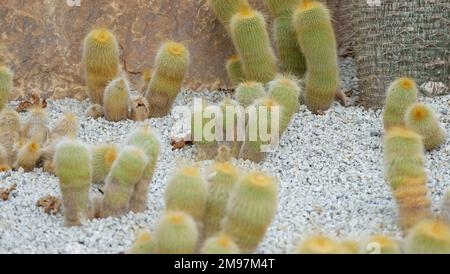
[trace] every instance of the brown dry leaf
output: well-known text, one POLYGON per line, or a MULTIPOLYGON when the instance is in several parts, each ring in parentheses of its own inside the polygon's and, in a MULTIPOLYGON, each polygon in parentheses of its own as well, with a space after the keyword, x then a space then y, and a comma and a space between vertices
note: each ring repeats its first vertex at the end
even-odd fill
POLYGON ((49 195, 39 199, 36 205, 39 207, 43 207, 44 208, 44 212, 47 214, 55 215, 60 212, 61 204, 62 204, 59 198, 49 195))
POLYGON ((14 184, 13 184, 8 188, 4 189, 0 189, 0 197, 3 201, 7 201, 9 198, 10 193, 16 189, 17 185, 15 182, 14 184))
POLYGON ((170 145, 172 146, 172 150, 176 150, 181 149, 186 146, 191 145, 192 145, 192 141, 190 139, 190 134, 186 134, 183 136, 172 136, 171 138, 170 145))
POLYGON ((24 112, 30 108, 33 104, 29 101, 25 100, 26 101, 21 101, 17 107, 16 106, 16 111, 19 112, 24 112))

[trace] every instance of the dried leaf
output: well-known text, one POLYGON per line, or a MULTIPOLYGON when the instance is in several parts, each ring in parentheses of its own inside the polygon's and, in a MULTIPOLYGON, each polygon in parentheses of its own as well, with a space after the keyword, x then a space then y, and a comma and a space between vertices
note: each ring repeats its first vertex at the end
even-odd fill
POLYGON ((17 185, 15 182, 14 184, 13 184, 8 188, 4 189, 0 189, 0 197, 3 201, 7 201, 9 198, 10 193, 16 189, 17 185))
POLYGON ((33 104, 29 101, 22 101, 22 103, 21 101, 17 107, 16 106, 16 111, 19 112, 24 112, 30 108, 33 104))
POLYGON ((192 145, 192 140, 191 142, 190 134, 186 134, 182 136, 172 136, 171 138, 170 145, 172 146, 172 150, 176 150, 184 148, 185 146, 189 146, 192 145))
POLYGON ((55 215, 60 212, 61 204, 62 204, 59 198, 52 196, 49 195, 39 199, 36 205, 39 207, 43 207, 44 208, 44 212, 47 214, 55 215))

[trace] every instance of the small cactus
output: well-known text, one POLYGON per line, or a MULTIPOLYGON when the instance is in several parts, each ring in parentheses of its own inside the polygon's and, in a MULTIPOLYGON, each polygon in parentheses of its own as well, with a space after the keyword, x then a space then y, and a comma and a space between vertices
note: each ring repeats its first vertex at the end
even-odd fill
POLYGON ((4 108, 0 113, 0 142, 5 150, 7 155, 7 161, 9 166, 13 165, 16 159, 15 143, 19 141, 21 125, 20 124, 20 118, 17 112, 8 108, 4 108))
POLYGON ((402 252, 399 243, 393 239, 387 236, 383 235, 374 235, 368 239, 364 247, 365 248, 364 252, 370 254, 401 254, 402 252))
POLYGON ((37 143, 41 145, 45 143, 47 139, 49 130, 47 126, 48 120, 47 112, 44 108, 38 107, 33 107, 29 112, 27 120, 24 125, 22 129, 22 137, 27 140, 30 140, 37 143))
POLYGON ((194 104, 193 114, 191 118, 191 137, 193 142, 196 147, 197 151, 197 160, 206 160, 213 159, 216 155, 217 150, 218 146, 216 130, 216 122, 215 117, 217 117, 216 111, 221 112, 220 108, 216 106, 212 105, 208 105, 203 99, 201 107, 198 107, 194 104))
POLYGON ((41 147, 38 143, 31 141, 23 146, 23 147, 19 149, 17 156, 17 159, 14 165, 14 168, 17 168, 22 167, 26 172, 30 172, 31 171, 35 168, 38 161, 41 156, 41 147))
POLYGON ((145 70, 142 74, 143 90, 145 90, 148 86, 151 79, 152 73, 152 69, 149 69, 145 70))
POLYGON ((259 12, 248 7, 239 9, 241 10, 232 17, 230 27, 232 39, 241 59, 242 67, 247 80, 251 80, 266 83, 272 80, 276 74, 276 60, 275 55, 271 46, 264 16, 259 12))
POLYGON ((205 254, 237 254, 241 253, 239 248, 233 241, 230 237, 222 233, 217 236, 207 239, 204 243, 200 253, 205 254))
POLYGON ((207 188, 205 180, 203 179, 199 168, 194 166, 188 166, 176 171, 169 180, 165 193, 165 204, 167 210, 178 211, 183 211, 190 215, 199 223, 203 220, 207 195, 207 188))
POLYGON ((205 212, 204 219, 204 229, 205 237, 209 237, 220 231, 221 227, 221 222, 225 215, 227 205, 229 198, 237 183, 240 171, 233 165, 229 162, 217 162, 211 166, 208 172, 208 189, 205 212))
POLYGON ((314 236, 308 238, 304 241, 296 248, 295 253, 300 254, 342 254, 342 251, 340 243, 333 239, 329 237, 320 235, 314 236))
POLYGON ((90 106, 89 106, 87 110, 86 111, 86 116, 95 119, 99 118, 104 116, 104 112, 103 107, 99 104, 94 104, 90 106))
POLYGON ((0 165, 9 165, 8 155, 7 151, 3 145, 1 143, 0 146, 0 165))
POLYGON ((256 101, 254 100, 260 99, 266 96, 266 93, 263 84, 257 82, 247 81, 249 82, 244 82, 239 85, 236 89, 236 100, 245 108, 246 108, 251 105, 256 101))
POLYGON ((114 144, 99 144, 101 145, 96 145, 91 148, 92 166, 92 183, 103 183, 111 168, 113 164, 116 159, 119 152, 117 146, 114 144))
POLYGON ((237 85, 245 81, 245 76, 242 68, 242 64, 240 59, 238 55, 235 55, 227 59, 226 66, 227 73, 230 80, 231 80, 232 84, 237 85))
POLYGON ((383 116, 384 127, 386 131, 390 128, 396 126, 404 126, 405 114, 407 110, 412 104, 416 102, 418 95, 418 90, 416 84, 413 79, 407 78, 399 78, 390 85, 387 91, 385 104, 384 109, 384 118, 383 116))
POLYGON ((118 43, 114 35, 107 29, 100 28, 92 31, 88 34, 84 41, 83 56, 83 60, 86 71, 86 78, 88 89, 88 94, 92 103, 103 105, 103 97, 104 91, 108 83, 119 76, 119 48, 118 43))
POLYGON ((139 96, 139 97, 132 98, 130 105, 131 110, 130 111, 130 116, 129 118, 134 121, 143 121, 149 117, 150 109, 149 110, 149 105, 147 101, 144 97, 139 96))
POLYGON ((336 40, 331 20, 330 12, 322 3, 314 1, 302 1, 294 11, 293 22, 297 35, 298 42, 305 57, 307 70, 305 82, 305 104, 309 110, 315 113, 322 110, 327 110, 333 102, 340 85, 336 40))
POLYGON ((121 151, 114 163, 106 179, 104 196, 101 214, 102 217, 106 217, 110 216, 117 217, 126 214, 129 210, 131 196, 135 185, 141 178, 148 162, 148 158, 145 154, 144 151, 137 147, 129 146, 121 150, 121 151))
POLYGON ((288 126, 294 114, 299 111, 300 103, 299 104, 300 96, 300 89, 296 82, 286 77, 282 77, 270 82, 269 87, 268 96, 274 100, 283 107, 283 115, 280 117, 281 121, 280 123, 281 131, 284 131, 288 126))
POLYGON ((105 118, 110 121, 118 121, 127 119, 128 115, 128 108, 130 99, 129 96, 129 91, 128 84, 123 77, 119 77, 108 84, 104 92, 103 105, 103 110, 105 118))
POLYGON ((13 78, 14 76, 12 71, 7 67, 3 65, 0 65, 0 111, 4 109, 7 106, 9 99, 13 86, 13 78))
POLYGON ((258 245, 263 238, 268 227, 271 223, 276 211, 278 195, 278 188, 276 180, 270 177, 264 173, 253 171, 243 177, 238 184, 228 202, 226 215, 223 221, 222 227, 224 232, 232 238, 244 253, 250 253, 255 251, 258 245))
POLYGON ((219 0, 208 0, 208 4, 212 9, 219 20, 224 26, 228 31, 229 31, 231 20, 233 16, 234 15, 238 12, 244 8, 249 8, 250 6, 247 0, 225 0, 227 1, 219 0))
MULTIPOLYGON (((217 136, 217 140, 223 140, 223 142, 219 142, 219 146, 222 144, 230 148, 231 156, 238 157, 242 143, 242 141, 245 137, 245 112, 242 106, 236 101, 229 98, 225 98, 225 99, 220 105, 223 117, 222 123, 221 125, 223 130, 222 132, 222 136, 217 136)), ((220 134, 218 131, 216 134, 220 134)))
POLYGON ((405 123, 407 127, 414 130, 419 134, 423 136, 424 145, 427 150, 431 150, 438 147, 446 141, 447 135, 445 131, 441 125, 433 110, 427 106, 423 104, 419 103, 415 103, 408 108, 405 115, 405 123))
POLYGON ((150 107, 150 117, 162 117, 166 115, 170 112, 172 105, 176 98, 181 88, 182 83, 186 76, 189 66, 190 58, 188 49, 182 44, 174 42, 167 42, 161 46, 157 54, 153 72, 149 85, 146 91, 145 95, 150 107))
POLYGON ((407 231, 414 225, 424 219, 428 218, 431 214, 430 206, 431 202, 428 196, 426 171, 424 165, 424 150, 421 136, 411 130, 404 128, 396 127, 390 129, 385 137, 384 146, 384 156, 386 177, 390 183, 399 206, 400 222, 403 228, 407 231))
POLYGON ((197 246, 198 237, 198 233, 195 221, 188 214, 178 211, 170 211, 165 213, 158 226, 156 233, 156 252, 160 254, 190 254, 194 253, 197 246))
POLYGON ((128 251, 126 252, 129 254, 154 254, 156 250, 156 239, 153 238, 152 234, 148 231, 141 231, 137 236, 135 241, 128 251))
POLYGON ((54 165, 56 174, 58 177, 61 191, 63 198, 65 221, 66 226, 76 226, 80 225, 90 217, 89 202, 89 191, 91 179, 91 159, 88 148, 86 145, 78 141, 63 140, 58 144, 54 158, 54 165))
POLYGON ((406 239, 405 248, 405 252, 409 254, 450 254, 450 230, 448 226, 443 223, 439 221, 426 220, 413 227, 406 239))
POLYGON ((148 163, 144 170, 142 178, 136 183, 131 197, 130 204, 130 210, 136 213, 144 211, 147 207, 148 193, 149 184, 151 183, 153 175, 158 159, 160 152, 160 144, 159 140, 155 134, 151 131, 149 127, 143 127, 134 131, 128 138, 126 142, 127 145, 132 145, 141 148, 145 153, 148 159, 148 163))
POLYGON ((440 216, 441 218, 446 224, 450 226, 450 190, 448 190, 443 197, 441 202, 440 211, 440 216))

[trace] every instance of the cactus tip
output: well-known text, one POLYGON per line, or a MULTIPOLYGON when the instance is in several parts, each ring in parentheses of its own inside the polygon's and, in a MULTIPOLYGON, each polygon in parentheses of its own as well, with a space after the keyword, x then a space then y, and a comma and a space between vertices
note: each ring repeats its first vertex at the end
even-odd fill
POLYGON ((115 148, 111 148, 107 150, 105 154, 105 160, 106 166, 111 167, 114 161, 116 160, 117 156, 117 152, 115 148))
POLYGON ((196 177, 200 176, 200 169, 198 167, 194 166, 188 166, 190 167, 185 167, 181 169, 180 173, 185 176, 192 177, 196 177))
POLYGON ((409 138, 423 138, 423 137, 412 130, 408 128, 400 126, 396 126, 389 129, 389 131, 387 133, 388 137, 396 136, 400 137, 409 138))
POLYGON ((416 120, 421 120, 425 118, 427 116, 428 112, 427 107, 424 105, 416 105, 413 110, 412 113, 413 118, 416 120))
POLYGON ((184 46, 182 44, 174 42, 169 42, 168 45, 168 50, 171 54, 179 56, 183 55, 184 50, 184 46))
POLYGON ((183 223, 185 219, 183 215, 178 213, 172 213, 169 218, 169 222, 173 224, 179 224, 183 223))
POLYGON ((109 31, 105 28, 101 28, 96 30, 93 32, 93 38, 96 42, 105 44, 110 42, 112 40, 112 36, 111 36, 109 31))
POLYGON ((401 87, 405 89, 410 89, 415 86, 414 80, 413 80, 409 78, 401 78, 399 82, 401 87))
POLYGON ((150 242, 152 239, 151 233, 148 231, 144 230, 144 231, 139 232, 136 238, 136 242, 139 243, 141 243, 150 242))
POLYGON ((241 8, 238 14, 239 16, 244 18, 246 17, 250 17, 254 16, 254 10, 253 10, 248 6, 246 5, 242 7, 241 8))
POLYGON ((33 142, 29 144, 28 147, 28 151, 33 153, 38 151, 40 147, 40 145, 38 143, 34 142, 33 142))
POLYGON ((218 240, 218 244, 222 247, 230 247, 232 243, 230 239, 228 237, 224 236, 223 236, 218 240))
POLYGON ((271 178, 262 173, 258 172, 252 172, 250 175, 250 181, 253 185, 262 187, 266 187, 270 185, 272 181, 271 178))
POLYGON ((318 6, 319 3, 314 1, 315 0, 303 0, 300 4, 299 8, 300 8, 301 11, 304 11, 312 9, 317 6, 318 6))

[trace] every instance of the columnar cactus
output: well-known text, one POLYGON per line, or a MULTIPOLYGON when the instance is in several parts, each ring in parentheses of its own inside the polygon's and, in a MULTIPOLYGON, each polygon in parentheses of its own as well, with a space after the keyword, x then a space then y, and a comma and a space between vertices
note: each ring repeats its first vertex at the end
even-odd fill
POLYGON ((247 0, 225 0, 227 1, 219 0, 208 0, 208 4, 212 9, 219 20, 224 26, 227 30, 229 30, 232 17, 241 10, 245 8, 249 8, 250 6, 247 0))
POLYGON ((193 217, 198 223, 202 222, 205 211, 205 207, 207 196, 207 187, 205 181, 201 175, 200 168, 195 166, 187 166, 176 171, 169 180, 165 193, 165 204, 167 210, 178 211, 183 211, 193 217))
POLYGON ((0 146, 0 166, 6 167, 10 167, 9 164, 8 156, 7 152, 5 148, 1 143, 0 146))
POLYGON ((235 189, 228 203, 227 208, 226 216, 223 221, 223 231, 232 238, 244 253, 250 253, 255 251, 258 245, 263 238, 268 227, 271 223, 276 212, 278 195, 278 188, 276 180, 262 172, 252 171, 244 176, 235 189))
POLYGON ((391 84, 387 91, 385 104, 383 122, 384 120, 384 127, 386 131, 390 128, 396 126, 404 126, 405 114, 407 110, 412 104, 416 102, 418 94, 418 90, 416 84, 413 79, 407 78, 399 78, 391 84))
POLYGON ((92 31, 88 34, 84 41, 83 56, 83 60, 86 71, 86 78, 88 89, 88 94, 92 103, 103 104, 103 96, 105 88, 108 83, 119 76, 119 48, 118 43, 114 35, 107 29, 100 28, 92 31))
POLYGON ((286 77, 282 77, 270 82, 269 87, 268 96, 274 100, 283 107, 283 115, 280 117, 281 121, 280 123, 281 131, 284 131, 288 126, 294 114, 298 112, 300 105, 299 101, 300 99, 300 88, 296 82, 286 77))
POLYGON ((47 126, 48 122, 47 111, 43 108, 38 106, 32 108, 29 112, 27 120, 24 125, 22 129, 22 136, 24 139, 34 141, 40 145, 44 144, 47 139, 49 130, 47 126))
POLYGON ((197 160, 207 160, 212 159, 216 156, 218 145, 216 131, 216 122, 215 117, 217 117, 217 113, 221 112, 220 108, 214 105, 207 105, 206 101, 202 100, 201 106, 194 105, 193 114, 191 118, 191 137, 197 151, 197 160))
POLYGON ((400 216, 400 222, 405 230, 407 230, 420 221, 427 218, 431 215, 430 200, 427 194, 427 181, 426 172, 424 166, 424 150, 422 141, 422 137, 411 130, 399 127, 395 127, 390 129, 385 137, 384 146, 384 156, 386 177, 390 183, 399 206, 400 216))
POLYGON ((440 211, 440 217, 446 224, 450 226, 450 190, 448 190, 444 195, 441 202, 440 211))
POLYGON ((217 162, 211 166, 208 172, 208 188, 205 213, 204 218, 204 231, 205 237, 209 237, 220 231, 221 227, 221 222, 225 215, 228 201, 231 194, 237 184, 237 181, 239 177, 239 170, 234 165, 229 162, 217 162))
POLYGON ((6 152, 8 165, 11 166, 13 165, 16 159, 15 143, 19 141, 21 125, 20 124, 20 118, 17 112, 8 108, 4 108, 0 113, 0 144, 2 144, 6 152))
POLYGON ((402 252, 399 243, 393 239, 387 236, 383 235, 374 235, 368 239, 364 247, 364 251, 365 253, 374 254, 401 254, 402 252))
POLYGON ((446 141, 447 135, 445 131, 441 125, 433 110, 429 107, 424 104, 419 103, 415 103, 408 108, 405 115, 405 123, 408 128, 412 129, 418 133, 423 136, 424 145, 427 150, 431 150, 438 147, 446 141))
POLYGON ((93 146, 91 149, 92 165, 92 183, 103 183, 111 168, 113 164, 116 159, 119 152, 117 146, 114 144, 101 144, 93 146))
POLYGON ((295 253, 300 254, 342 254, 341 246, 338 242, 331 238, 321 235, 313 236, 308 238, 299 245, 295 251, 295 253))
POLYGON ((406 240, 405 249, 406 253, 415 254, 450 254, 450 230, 448 226, 443 223, 439 221, 426 220, 413 227, 406 240))
POLYGON ((306 62, 297 40, 295 29, 293 23, 293 13, 296 6, 301 0, 265 0, 270 11, 275 18, 274 21, 274 37, 279 54, 283 69, 283 72, 294 75, 298 77, 302 77, 306 70, 306 62))
POLYGON ((130 204, 130 210, 136 213, 145 211, 147 205, 149 184, 151 183, 153 175, 158 159, 160 152, 160 142, 158 138, 152 131, 149 127, 145 126, 134 131, 128 138, 126 142, 127 145, 132 145, 141 148, 145 153, 148 159, 148 163, 144 170, 142 178, 136 183, 131 197, 130 204))
MULTIPOLYGON (((243 107, 236 101, 229 98, 225 98, 225 99, 220 105, 223 117, 222 124, 219 126, 222 126, 222 136, 217 136, 218 140, 223 140, 223 142, 219 142, 219 145, 224 145, 230 148, 232 156, 237 158, 239 154, 242 143, 245 137, 245 111, 243 107)), ((219 132, 216 133, 219 134, 219 132)))
POLYGON ((148 231, 141 231, 137 236, 135 241, 128 251, 126 252, 129 254, 154 254, 156 250, 156 239, 153 238, 152 234, 148 231))
POLYGON ((205 241, 202 248, 200 252, 203 254, 237 254, 241 253, 239 248, 233 241, 230 237, 225 234, 222 233, 217 236, 213 237, 210 238, 205 241))
POLYGON ((14 167, 17 168, 21 167, 27 172, 31 171, 35 168, 38 161, 41 156, 41 147, 38 143, 31 141, 26 144, 19 149, 14 167))
POLYGON ((251 105, 256 101, 254 100, 260 99, 266 96, 266 93, 263 84, 256 82, 250 81, 240 83, 236 89, 236 94, 235 96, 237 101, 245 108, 246 108, 251 105))
POLYGON ((65 221, 66 226, 76 226, 80 225, 90 217, 89 206, 89 190, 91 179, 91 159, 88 148, 86 145, 78 141, 63 140, 58 144, 54 158, 54 163, 56 175, 58 176, 61 191, 63 198, 65 221))
POLYGON ((296 30, 298 42, 305 57, 307 69, 305 84, 305 105, 313 112, 317 112, 323 110, 327 110, 333 102, 340 85, 338 61, 337 60, 337 48, 335 36, 331 21, 330 13, 326 6, 319 2, 313 1, 304 1, 295 9, 293 17, 293 23, 296 30))
POLYGON ((104 116, 107 120, 112 121, 118 121, 127 119, 128 115, 128 109, 130 98, 128 84, 123 77, 118 77, 120 78, 115 79, 108 84, 104 92, 103 104, 103 108, 104 116))
POLYGON ((277 145, 281 133, 280 118, 283 117, 283 109, 275 100, 264 98, 256 101, 253 105, 252 112, 249 112, 246 133, 246 139, 242 146, 239 157, 249 161, 260 162, 266 158, 268 150, 269 152, 273 145, 277 145), (265 121, 266 128, 263 126, 265 121))
POLYGON ((134 121, 142 121, 148 118, 150 112, 149 105, 147 101, 144 97, 139 96, 131 99, 130 108, 130 116, 129 118, 134 121))
POLYGON ((240 10, 237 14, 232 17, 230 27, 232 39, 241 59, 242 67, 247 80, 252 80, 264 83, 271 81, 276 76, 276 59, 272 48, 270 42, 266 27, 266 23, 263 15, 259 12, 246 7, 240 10))
POLYGON ((156 231, 156 252, 160 254, 190 254, 194 253, 197 246, 197 241, 199 237, 195 221, 188 214, 178 211, 170 211, 165 213, 160 222, 156 231))
POLYGON ((117 217, 126 214, 129 210, 130 201, 132 193, 133 193, 135 184, 140 180, 148 163, 148 158, 142 149, 132 146, 128 146, 123 148, 114 163, 106 179, 105 190, 101 214, 102 217, 106 217, 110 216, 117 217))
POLYGON ((0 65, 0 111, 6 107, 8 103, 10 94, 12 90, 13 86, 13 72, 7 67, 3 65, 0 65))
POLYGON ((167 42, 161 46, 157 54, 151 79, 145 95, 150 107, 150 117, 163 117, 169 113, 172 105, 176 98, 181 88, 182 83, 186 76, 188 70, 190 59, 188 49, 182 44, 174 42, 167 42))
POLYGON ((245 75, 242 68, 242 64, 239 55, 235 55, 227 59, 226 66, 227 73, 230 80, 231 80, 232 84, 237 85, 242 82, 245 81, 245 75))

